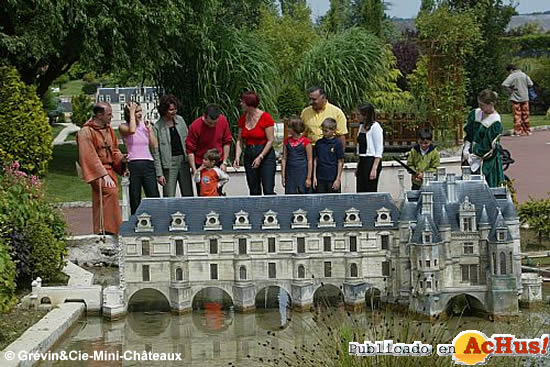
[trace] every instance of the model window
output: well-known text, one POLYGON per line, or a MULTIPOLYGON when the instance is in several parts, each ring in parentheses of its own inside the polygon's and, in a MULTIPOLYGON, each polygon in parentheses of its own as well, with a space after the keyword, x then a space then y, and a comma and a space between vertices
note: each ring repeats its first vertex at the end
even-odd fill
POLYGON ((218 252, 218 240, 216 239, 210 239, 209 244, 209 253, 212 254, 217 254, 218 252))
POLYGON ((268 252, 271 253, 275 253, 275 238, 271 237, 272 238, 268 238, 268 252))
POLYGON ((331 250, 331 238, 332 237, 327 236, 323 237, 324 249, 325 252, 330 252, 331 250))
POLYGON ((184 255, 183 240, 179 239, 175 241, 176 247, 176 256, 182 256, 184 255))
POLYGON ((242 255, 247 254, 247 240, 244 238, 240 238, 239 241, 239 254, 242 255))
POLYGON ((350 252, 357 252, 357 236, 350 236, 350 252))
POLYGON ((305 238, 303 237, 298 237, 297 240, 297 252, 300 253, 305 253, 305 238))
POLYGON ((149 265, 142 265, 142 281, 150 281, 150 272, 149 265))
POLYGON ((382 275, 385 276, 390 276, 390 263, 389 261, 385 261, 383 262, 382 263, 382 275))
POLYGON ((276 263, 268 263, 268 276, 271 280, 272 279, 276 278, 276 263))
POLYGON ((218 268, 217 264, 210 264, 210 279, 213 280, 217 280, 218 278, 218 268))
POLYGON ((330 277, 332 276, 331 267, 331 262, 324 262, 324 273, 325 277, 330 277))
POLYGON ((389 235, 382 235, 381 238, 381 249, 384 250, 388 250, 389 248, 389 235))
POLYGON ((145 256, 149 256, 150 254, 150 244, 149 240, 142 240, 142 255, 145 256))
POLYGON ((358 276, 358 271, 357 264, 353 263, 352 263, 350 267, 350 277, 352 277, 354 278, 358 276))

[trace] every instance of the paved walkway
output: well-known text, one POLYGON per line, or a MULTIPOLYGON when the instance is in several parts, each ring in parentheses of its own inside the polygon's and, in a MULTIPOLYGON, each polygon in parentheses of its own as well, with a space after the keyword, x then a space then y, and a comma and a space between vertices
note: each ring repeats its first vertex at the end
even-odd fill
POLYGON ((63 123, 59 125, 64 125, 65 127, 64 129, 60 131, 53 141, 53 145, 60 145, 65 143, 65 140, 69 134, 80 130, 80 128, 76 125, 72 123, 63 123))
POLYGON ((534 198, 547 198, 550 191, 550 131, 536 131, 533 135, 524 137, 503 137, 501 140, 502 146, 510 151, 515 162, 505 173, 509 177, 514 180, 519 202, 525 202, 530 196, 534 198))

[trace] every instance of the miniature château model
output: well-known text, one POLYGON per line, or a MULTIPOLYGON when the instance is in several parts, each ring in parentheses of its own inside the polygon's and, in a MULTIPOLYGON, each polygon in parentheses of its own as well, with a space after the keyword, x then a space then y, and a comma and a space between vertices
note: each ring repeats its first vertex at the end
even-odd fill
POLYGON ((120 235, 123 254, 121 258, 121 281, 124 303, 128 304, 136 293, 145 288, 155 289, 165 296, 174 312, 184 312, 191 309, 194 297, 201 290, 211 287, 220 288, 230 296, 236 310, 254 309, 256 295, 265 287, 276 286, 286 290, 294 308, 308 309, 312 306, 315 293, 323 285, 332 285, 342 290, 345 306, 357 309, 365 304, 365 294, 379 293, 381 301, 408 305, 411 310, 431 316, 444 312, 453 297, 464 294, 474 306, 495 315, 510 315, 518 313, 518 297, 521 292, 519 221, 512 202, 505 189, 488 187, 481 178, 465 172, 461 181, 441 169, 435 178, 428 175, 421 190, 408 192, 399 211, 388 193, 381 193, 237 197, 144 199, 134 216, 123 224, 120 235))
POLYGON ((157 88, 153 87, 99 87, 96 92, 96 102, 106 102, 110 104, 112 108, 112 120, 111 124, 117 127, 120 123, 125 122, 124 117, 124 108, 126 104, 132 101, 140 103, 143 113, 143 120, 149 120, 154 123, 160 117, 156 109, 159 98, 159 93, 157 88))

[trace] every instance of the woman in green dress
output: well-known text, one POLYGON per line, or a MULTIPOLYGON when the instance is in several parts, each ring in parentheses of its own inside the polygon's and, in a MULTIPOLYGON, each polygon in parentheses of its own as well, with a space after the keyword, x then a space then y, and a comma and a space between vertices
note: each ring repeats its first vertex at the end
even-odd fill
POLYGON ((501 155, 500 139, 503 129, 500 116, 495 109, 495 104, 497 100, 497 94, 489 89, 485 89, 479 94, 478 98, 479 108, 470 112, 464 129, 465 133, 463 153, 463 157, 470 165, 473 173, 481 173, 485 178, 490 187, 498 187, 503 185, 505 180, 503 171, 501 155))

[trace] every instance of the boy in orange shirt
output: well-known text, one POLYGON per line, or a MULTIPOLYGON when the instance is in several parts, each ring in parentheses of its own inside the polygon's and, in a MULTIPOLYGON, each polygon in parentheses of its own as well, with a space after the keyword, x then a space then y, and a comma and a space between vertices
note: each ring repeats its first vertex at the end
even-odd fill
POLYGON ((225 172, 218 167, 216 165, 220 158, 220 154, 218 150, 214 148, 205 152, 202 164, 197 170, 195 174, 194 179, 199 189, 199 196, 220 196, 222 186, 228 182, 229 178, 226 172, 225 172))

